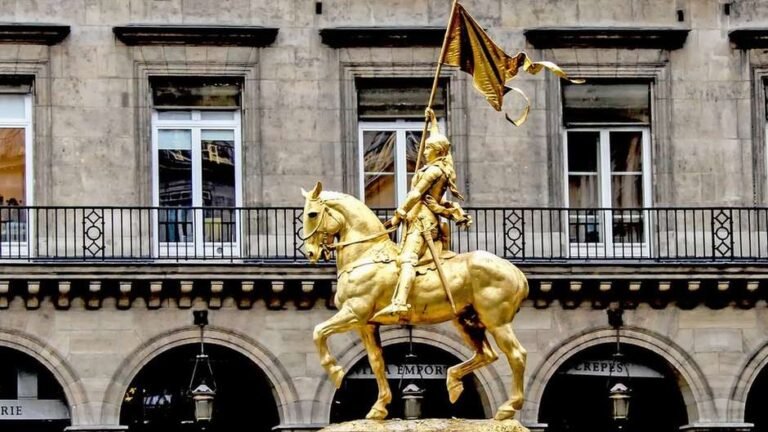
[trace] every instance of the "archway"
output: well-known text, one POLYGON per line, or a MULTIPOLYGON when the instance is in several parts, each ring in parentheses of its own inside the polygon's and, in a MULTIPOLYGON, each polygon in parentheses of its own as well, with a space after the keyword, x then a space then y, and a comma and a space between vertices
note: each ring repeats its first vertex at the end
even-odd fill
MULTIPOLYGON (((454 404, 450 404, 445 383, 447 368, 460 362, 457 357, 439 348, 423 343, 413 343, 413 352, 417 357, 415 361, 406 357, 410 350, 408 342, 384 346, 384 357, 387 362, 389 382, 394 397, 389 407, 389 418, 403 418, 403 410, 402 389, 413 381, 425 391, 422 406, 422 417, 437 418, 485 418, 485 412, 478 389, 480 385, 473 373, 463 379, 465 389, 459 400, 454 404)), ((349 370, 340 389, 336 391, 331 405, 330 422, 334 423, 363 418, 375 401, 377 394, 376 382, 371 372, 367 357, 362 357, 349 370)))
POLYGON ((768 368, 763 367, 760 371, 749 389, 746 400, 745 413, 744 421, 748 423, 753 423, 754 427, 753 432, 764 432, 768 431, 768 410, 765 409, 765 401, 768 400, 768 368))
POLYGON ((654 352, 637 346, 622 344, 623 364, 614 363, 615 344, 604 343, 584 349, 571 357, 561 365, 547 383, 542 396, 539 413, 539 422, 548 424, 548 431, 555 432, 575 431, 582 432, 612 432, 618 429, 612 418, 612 404, 608 394, 611 387, 620 381, 632 390, 628 421, 621 425, 624 432, 644 431, 673 432, 688 423, 688 414, 676 371, 666 360, 654 352))
MULTIPOLYGON (((198 344, 185 344, 163 352, 146 364, 130 383, 123 399, 120 414, 120 424, 128 426, 130 432, 165 432, 200 431, 199 427, 194 422, 194 408, 188 393, 195 357, 200 348, 198 344)), ((210 358, 217 388, 212 421, 205 429, 210 432, 231 431, 267 432, 280 423, 277 405, 269 381, 262 370, 243 354, 229 348, 212 344, 206 344, 206 351, 210 358)))
POLYGON ((66 399, 64 389, 51 372, 41 363, 29 355, 11 348, 0 347, 0 430, 7 432, 59 432, 71 424, 71 414, 66 399))

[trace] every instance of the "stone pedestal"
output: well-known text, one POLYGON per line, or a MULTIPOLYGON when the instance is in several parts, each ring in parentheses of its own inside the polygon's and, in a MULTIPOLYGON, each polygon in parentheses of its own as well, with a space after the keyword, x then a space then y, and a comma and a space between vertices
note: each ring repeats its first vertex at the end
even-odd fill
POLYGON ((531 432, 517 420, 507 420, 503 421, 487 420, 443 419, 422 419, 418 420, 358 420, 332 425, 320 430, 320 432, 531 432))
POLYGON ((696 423, 683 426, 679 430, 683 432, 750 432, 754 430, 754 425, 750 423, 696 423))
POLYGON ((65 432, 120 432, 128 430, 128 426, 118 425, 78 425, 74 426, 69 426, 64 429, 65 432))

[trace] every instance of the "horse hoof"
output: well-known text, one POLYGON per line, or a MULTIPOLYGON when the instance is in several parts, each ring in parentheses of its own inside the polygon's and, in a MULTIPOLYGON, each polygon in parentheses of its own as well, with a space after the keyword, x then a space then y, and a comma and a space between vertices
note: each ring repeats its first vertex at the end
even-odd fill
POLYGON ((382 409, 376 408, 375 407, 370 410, 366 416, 366 419, 373 420, 384 420, 387 416, 388 413, 386 409, 382 409))
POLYGON ((331 379, 336 389, 340 389, 345 373, 341 366, 333 366, 329 373, 331 379))
POLYGON ((500 408, 497 412, 494 417, 495 420, 500 421, 514 419, 515 415, 517 411, 513 409, 509 408, 500 408))
POLYGON ((463 383, 460 381, 451 381, 448 385, 449 399, 451 404, 454 404, 458 399, 462 393, 464 389, 463 383))

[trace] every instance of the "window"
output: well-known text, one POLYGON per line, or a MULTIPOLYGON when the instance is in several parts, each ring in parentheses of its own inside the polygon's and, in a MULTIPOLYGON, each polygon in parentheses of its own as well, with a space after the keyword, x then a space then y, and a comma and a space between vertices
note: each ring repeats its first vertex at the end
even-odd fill
POLYGON ((217 80, 208 78, 197 81, 187 77, 175 79, 164 78, 152 82, 154 110, 152 116, 152 143, 154 182, 154 204, 159 208, 156 215, 158 231, 158 252, 160 256, 232 256, 236 254, 239 233, 237 207, 241 205, 240 153, 241 149, 239 104, 240 100, 239 82, 229 79, 217 80))
POLYGON ((31 146, 32 140, 32 116, 31 79, 20 77, 10 77, 0 85, 0 257, 28 256, 28 233, 29 215, 26 207, 32 204, 32 180, 31 176, 32 158, 31 146))
POLYGON ((579 85, 565 85, 563 93, 563 116, 565 123, 566 196, 569 222, 569 236, 572 254, 603 256, 646 256, 648 252, 648 213, 642 209, 651 206, 650 179, 650 88, 648 83, 611 84, 598 82, 579 85))
MULTIPOLYGON (((357 79, 356 84, 358 92, 358 128, 359 136, 358 157, 359 163, 360 197, 370 208, 394 208, 401 204, 407 194, 415 168, 424 122, 424 109, 428 100, 432 84, 432 79, 418 79, 384 78, 382 79, 357 79)), ((433 106, 440 122, 441 130, 445 131, 446 91, 447 81, 441 81, 433 106)))

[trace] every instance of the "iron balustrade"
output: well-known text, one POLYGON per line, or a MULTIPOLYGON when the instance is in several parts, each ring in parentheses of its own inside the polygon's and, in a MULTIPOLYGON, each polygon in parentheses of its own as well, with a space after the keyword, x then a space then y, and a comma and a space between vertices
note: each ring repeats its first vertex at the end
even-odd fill
MULTIPOLYGON (((306 263, 302 248, 302 209, 297 207, 202 208, 140 207, 9 207, 0 207, 0 261, 163 261, 196 262, 206 261, 239 262, 306 263)), ((746 207, 663 207, 638 209, 588 208, 479 207, 466 209, 475 223, 467 230, 451 226, 451 246, 457 253, 483 249, 516 262, 557 261, 605 261, 628 260, 657 262, 676 261, 760 261, 768 259, 768 208, 746 207)), ((377 208, 376 212, 383 221, 392 216, 392 210, 377 208)))

